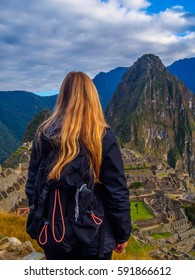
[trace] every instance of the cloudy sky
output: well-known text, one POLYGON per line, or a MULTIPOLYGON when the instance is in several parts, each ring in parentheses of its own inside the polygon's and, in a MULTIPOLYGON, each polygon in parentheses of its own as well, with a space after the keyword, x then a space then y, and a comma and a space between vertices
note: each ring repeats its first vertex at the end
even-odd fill
POLYGON ((57 92, 64 77, 68 72, 73 70, 86 72, 92 78, 101 71, 106 72, 119 66, 130 66, 141 56, 146 53, 152 53, 158 55, 166 66, 177 60, 189 57, 195 57, 195 0, 189 0, 72 0, 35 0, 31 1, 23 0, 0 0, 0 90, 25 90, 35 92, 57 92))

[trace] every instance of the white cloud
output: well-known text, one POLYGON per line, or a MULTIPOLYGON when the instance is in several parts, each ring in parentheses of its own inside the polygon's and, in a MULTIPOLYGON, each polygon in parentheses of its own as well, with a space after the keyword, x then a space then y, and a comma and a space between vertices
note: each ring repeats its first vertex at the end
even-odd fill
MULTIPOLYGON (((149 7, 150 5, 150 3, 148 1, 144 0, 116 0, 116 2, 117 2, 125 7, 129 9, 133 9, 137 10, 149 7)), ((109 0, 111 1, 113 0, 109 0)))
POLYGON ((9 1, 1 0, 0 21, 0 38, 1 48, 0 57, 1 61, 0 68, 1 73, 0 82, 0 90, 21 89, 35 91, 44 91, 58 89, 66 73, 72 70, 81 70, 86 72, 92 77, 100 71, 107 71, 118 66, 131 66, 136 59, 145 53, 153 53, 159 55, 166 65, 179 58, 195 56, 194 41, 195 40, 193 31, 195 24, 195 17, 187 15, 182 7, 174 7, 157 14, 148 14, 146 8, 150 5, 149 1, 112 0, 104 3, 99 0, 35 0, 31 1, 21 0, 15 0, 11 5, 9 1))

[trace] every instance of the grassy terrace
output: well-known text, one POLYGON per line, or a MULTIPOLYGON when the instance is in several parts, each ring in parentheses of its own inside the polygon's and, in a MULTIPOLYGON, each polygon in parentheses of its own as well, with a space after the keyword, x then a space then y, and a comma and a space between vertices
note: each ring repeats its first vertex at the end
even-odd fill
POLYGON ((5 168, 9 168, 9 167, 13 168, 17 168, 20 160, 20 158, 24 152, 28 152, 26 153, 30 154, 30 152, 27 147, 21 146, 19 146, 17 150, 11 154, 3 164, 4 169, 5 168))
POLYGON ((168 238, 172 236, 172 234, 168 232, 163 232, 161 233, 154 233, 150 234, 150 236, 157 240, 158 239, 164 238, 168 238))
POLYGON ((129 173, 133 175, 133 174, 138 175, 136 174, 140 175, 138 174, 146 175, 151 174, 150 167, 150 166, 151 165, 147 164, 141 166, 134 164, 124 164, 125 173, 128 174, 129 174, 129 173))
POLYGON ((151 214, 145 206, 143 202, 144 201, 140 201, 136 202, 131 202, 131 217, 133 222, 139 220, 146 220, 154 218, 153 214, 151 214), (136 208, 136 203, 139 206, 137 207, 136 208))

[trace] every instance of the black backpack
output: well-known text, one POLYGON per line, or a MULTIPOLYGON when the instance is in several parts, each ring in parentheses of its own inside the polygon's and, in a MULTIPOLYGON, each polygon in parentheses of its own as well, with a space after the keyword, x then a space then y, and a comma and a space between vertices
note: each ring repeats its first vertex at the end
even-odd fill
POLYGON ((95 237, 103 221, 104 213, 101 196, 95 195, 94 176, 90 169, 89 160, 87 156, 87 152, 83 144, 80 142, 80 151, 73 161, 68 164, 64 169, 59 179, 53 179, 48 181, 46 178, 49 171, 49 166, 55 161, 56 151, 50 151, 42 162, 39 168, 44 168, 45 172, 45 183, 41 186, 35 186, 34 197, 34 203, 28 216, 26 228, 27 233, 34 239, 36 239, 38 243, 43 249, 48 248, 69 252, 74 249, 83 244, 90 244, 95 237))

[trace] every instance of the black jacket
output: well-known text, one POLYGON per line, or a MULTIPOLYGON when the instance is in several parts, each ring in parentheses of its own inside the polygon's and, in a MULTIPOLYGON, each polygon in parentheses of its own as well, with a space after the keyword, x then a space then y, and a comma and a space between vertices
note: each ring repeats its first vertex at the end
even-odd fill
MULTIPOLYGON (((124 168, 119 148, 114 134, 111 129, 107 129, 105 136, 103 138, 103 159, 100 172, 100 182, 95 187, 95 193, 101 197, 103 201, 105 213, 104 223, 103 229, 104 253, 108 253, 114 249, 116 243, 122 243, 128 240, 131 232, 130 207, 129 194, 126 179, 124 173, 124 168)), ((52 148, 52 142, 43 137, 42 140, 41 151, 37 151, 38 147, 36 138, 33 143, 26 186, 26 194, 29 200, 29 205, 33 205, 33 199, 36 199, 34 194, 35 186, 42 186, 46 179, 44 176, 44 164, 42 157, 42 155, 48 152, 52 148)), ((100 240, 100 231, 91 244, 86 247, 79 248, 81 253, 95 255, 98 253, 100 240)))

